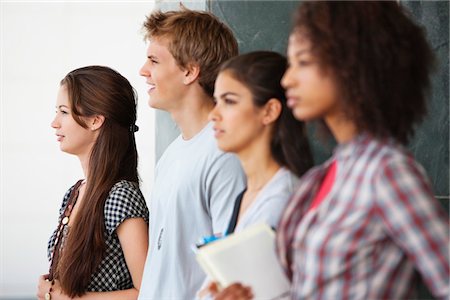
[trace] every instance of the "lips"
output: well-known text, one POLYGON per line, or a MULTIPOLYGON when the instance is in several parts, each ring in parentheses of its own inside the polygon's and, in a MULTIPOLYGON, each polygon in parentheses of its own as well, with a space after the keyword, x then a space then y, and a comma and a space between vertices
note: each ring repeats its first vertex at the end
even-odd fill
POLYGON ((287 101, 287 106, 290 108, 296 107, 295 106, 298 101, 296 98, 288 98, 287 101))
POLYGON ((294 93, 287 92, 286 95, 287 101, 287 105, 289 108, 293 108, 297 103, 298 101, 299 103, 299 98, 295 96, 294 97, 294 93))
POLYGON ((153 92, 151 91, 154 90, 156 86, 153 84, 147 83, 149 87, 148 92, 149 93, 153 92))
POLYGON ((218 138, 225 133, 225 131, 217 127, 213 127, 214 132, 215 132, 214 136, 217 138, 218 138))
POLYGON ((57 138, 57 141, 60 142, 64 139, 65 136, 58 134, 56 134, 57 138))

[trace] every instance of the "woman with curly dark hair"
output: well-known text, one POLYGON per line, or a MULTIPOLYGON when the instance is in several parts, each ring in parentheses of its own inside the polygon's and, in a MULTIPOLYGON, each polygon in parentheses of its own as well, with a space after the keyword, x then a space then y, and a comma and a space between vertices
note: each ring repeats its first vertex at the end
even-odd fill
MULTIPOLYGON (((430 82, 429 77, 433 56, 422 29, 411 21, 397 2, 303 2, 298 10, 288 48, 289 67, 281 82, 287 92, 288 103, 297 119, 307 121, 322 120, 338 143, 331 158, 323 164, 312 169, 300 179, 299 188, 287 206, 278 228, 277 243, 280 259, 292 283, 291 295, 293 299, 412 299, 419 273, 433 295, 440 299, 449 299, 449 223, 448 216, 435 198, 425 172, 405 147, 417 124, 424 118, 426 111, 426 92, 430 82)), ((216 299, 249 299, 252 292, 236 283, 216 299)))
POLYGON ((292 282, 292 296, 296 299, 409 299, 414 296, 414 283, 419 273, 435 297, 449 299, 449 225, 448 216, 435 198, 425 172, 405 147, 417 124, 426 115, 426 94, 430 81, 429 77, 433 56, 422 29, 411 21, 397 2, 305 2, 298 10, 288 48, 290 66, 281 82, 287 91, 288 103, 297 119, 305 121, 323 120, 338 143, 331 158, 302 177, 299 188, 286 210, 279 227, 278 247, 281 260, 292 282))

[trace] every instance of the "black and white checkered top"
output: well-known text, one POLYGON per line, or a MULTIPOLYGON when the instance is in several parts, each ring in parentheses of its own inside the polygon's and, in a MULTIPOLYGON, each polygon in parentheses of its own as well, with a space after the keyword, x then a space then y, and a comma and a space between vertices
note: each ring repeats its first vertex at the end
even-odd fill
MULTIPOLYGON (((132 279, 126 264, 125 259, 116 231, 119 225, 125 220, 129 218, 143 218, 148 224, 149 216, 149 212, 144 198, 140 190, 137 185, 129 181, 121 180, 113 186, 106 200, 104 210, 106 253, 96 272, 92 274, 90 283, 86 291, 111 291, 128 289, 133 287, 132 279)), ((56 237, 56 229, 50 238, 48 245, 48 258, 51 259, 56 237)), ((60 211, 60 218, 66 207, 70 193, 74 187, 73 185, 65 194, 60 211)), ((69 230, 67 224, 63 231, 63 235, 66 236, 69 230)), ((62 220, 58 219, 58 224, 62 220)), ((63 238, 62 243, 65 243, 63 238)))

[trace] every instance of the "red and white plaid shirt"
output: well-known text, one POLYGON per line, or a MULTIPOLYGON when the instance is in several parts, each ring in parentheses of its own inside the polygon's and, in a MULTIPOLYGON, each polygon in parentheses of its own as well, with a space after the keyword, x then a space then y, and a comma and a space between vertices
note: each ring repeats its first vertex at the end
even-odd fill
POLYGON ((418 272, 435 297, 449 299, 449 217, 434 197, 424 170, 404 148, 391 140, 378 140, 368 135, 360 135, 352 141, 338 146, 332 158, 322 165, 311 170, 301 178, 298 189, 288 204, 280 223, 277 235, 277 245, 280 259, 292 281, 292 298, 297 299, 405 299, 413 296, 415 280, 419 279, 418 272), (317 208, 308 210, 318 190, 330 164, 334 159, 337 163, 337 171, 333 187, 317 208))

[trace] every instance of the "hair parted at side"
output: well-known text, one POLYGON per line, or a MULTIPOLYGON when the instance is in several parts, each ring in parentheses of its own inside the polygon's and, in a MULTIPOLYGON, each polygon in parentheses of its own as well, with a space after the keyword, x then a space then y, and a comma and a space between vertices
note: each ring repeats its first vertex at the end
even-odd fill
POLYGON ((279 118, 276 121, 274 126, 270 145, 272 154, 274 158, 280 165, 285 167, 298 176, 302 176, 307 170, 313 166, 313 160, 307 137, 305 125, 304 123, 295 119, 292 112, 287 106, 287 100, 285 95, 285 91, 281 85, 281 79, 285 72, 287 67, 287 61, 285 57, 278 53, 269 51, 256 51, 237 56, 230 59, 221 66, 220 73, 225 71, 248 88, 252 94, 254 104, 258 107, 263 107, 269 100, 274 98, 280 101, 282 108, 279 118))
POLYGON ((213 97, 214 85, 215 81, 220 64, 232 57, 238 54, 238 44, 231 30, 214 15, 207 12, 190 10, 181 5, 179 11, 170 11, 166 12, 156 11, 149 15, 143 25, 145 35, 145 39, 150 41, 154 38, 166 38, 169 44, 168 49, 182 70, 193 63, 200 67, 199 83, 207 95, 213 97))
POLYGON ((316 57, 324 70, 334 77, 341 94, 339 98, 346 109, 347 116, 353 120, 359 130, 381 137, 392 137, 405 145, 412 136, 417 123, 421 122, 426 114, 426 100, 430 82, 430 75, 434 62, 433 54, 427 41, 424 30, 412 21, 401 5, 394 1, 306 1, 301 4, 295 15, 292 34, 302 35, 312 43, 312 52, 316 57))
POLYGON ((104 206, 107 197, 113 185, 122 179, 134 182, 139 186, 139 181, 137 169, 138 158, 134 131, 129 128, 136 123, 136 113, 137 97, 135 91, 127 79, 115 71, 107 67, 99 66, 89 66, 70 71, 60 83, 67 88, 70 107, 75 121, 82 126, 88 128, 83 118, 98 115, 104 116, 104 121, 90 155, 86 186, 83 201, 66 241, 59 261, 53 263, 57 266, 55 277, 59 280, 64 293, 71 297, 80 296, 85 293, 92 275, 100 264, 106 251, 105 246, 104 206))

